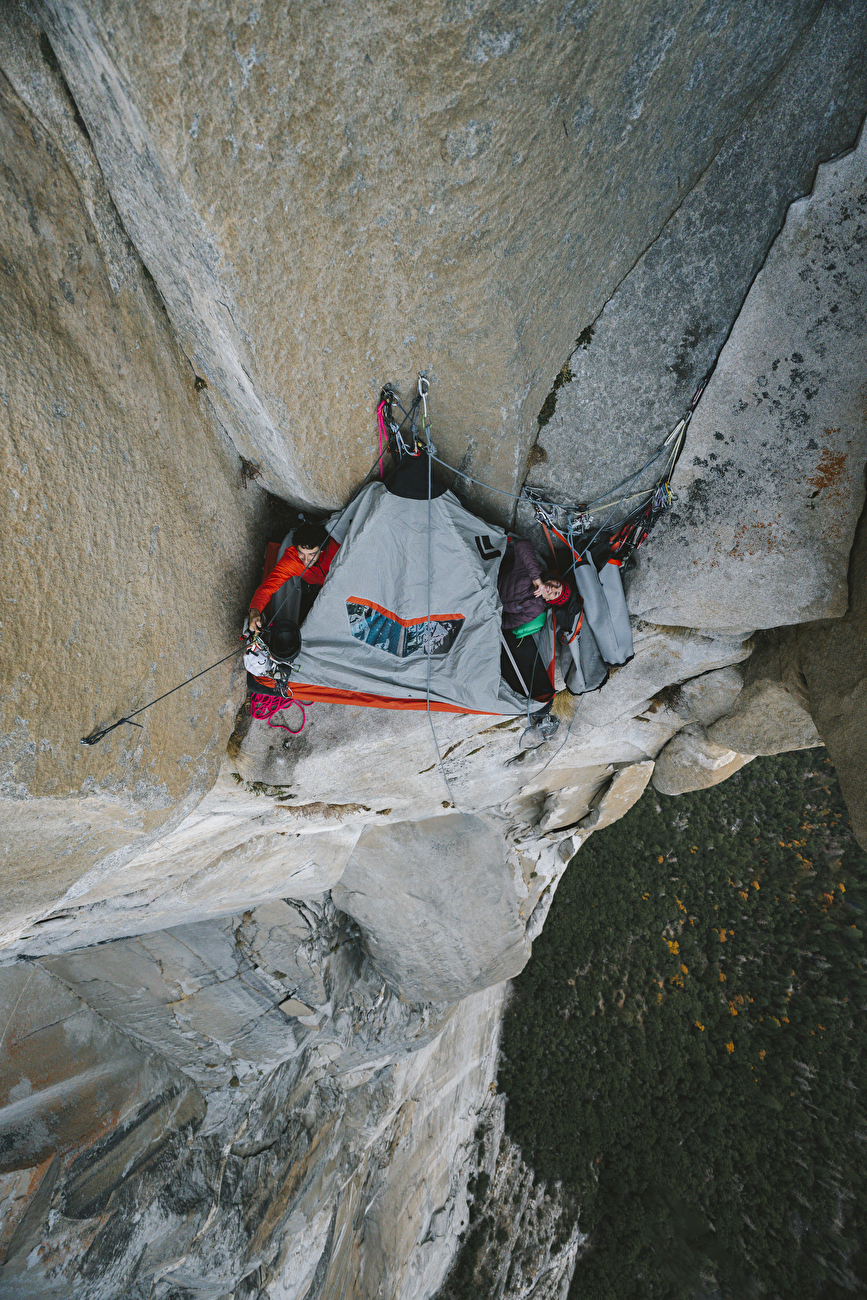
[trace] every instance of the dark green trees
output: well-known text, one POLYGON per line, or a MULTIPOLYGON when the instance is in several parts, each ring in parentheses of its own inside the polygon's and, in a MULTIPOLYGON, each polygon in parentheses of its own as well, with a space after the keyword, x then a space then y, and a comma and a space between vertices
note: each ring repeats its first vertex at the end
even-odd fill
POLYGON ((576 1199, 582 1230, 592 1232, 592 1245, 579 1263, 572 1292, 577 1298, 688 1297, 716 1290, 725 1296, 848 1297, 864 1287, 867 1102, 864 1097, 867 987, 861 919, 867 875, 867 859, 851 836, 839 791, 824 750, 757 760, 717 789, 672 799, 649 792, 627 817, 589 840, 567 871, 532 960, 517 982, 504 1029, 500 1087, 509 1095, 508 1127, 541 1178, 565 1180, 576 1199))

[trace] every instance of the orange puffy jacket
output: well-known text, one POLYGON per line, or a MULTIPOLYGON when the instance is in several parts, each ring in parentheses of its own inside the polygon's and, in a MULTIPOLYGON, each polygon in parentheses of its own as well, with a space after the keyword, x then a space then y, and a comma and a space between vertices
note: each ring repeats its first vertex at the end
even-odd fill
POLYGON ((250 602, 250 609, 263 610, 274 593, 291 577, 302 576, 305 581, 311 584, 321 586, 324 582, 339 545, 333 538, 329 538, 324 545, 316 561, 306 570, 295 546, 288 547, 282 557, 256 590, 250 602))

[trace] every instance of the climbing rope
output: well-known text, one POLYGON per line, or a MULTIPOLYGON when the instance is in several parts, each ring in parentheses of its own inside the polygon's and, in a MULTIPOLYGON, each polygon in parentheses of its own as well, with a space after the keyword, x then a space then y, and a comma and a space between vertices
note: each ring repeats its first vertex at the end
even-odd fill
POLYGON ((576 531, 590 531, 590 509, 598 511, 612 507, 612 512, 596 535, 603 531, 618 507, 631 500, 639 500, 643 503, 656 496, 663 485, 667 490, 667 505, 672 505, 674 498, 669 482, 670 477, 682 449, 688 424, 704 388, 704 383, 696 390, 686 416, 676 425, 649 459, 639 469, 593 500, 576 505, 546 500, 538 489, 526 486, 517 494, 497 488, 449 464, 433 453, 432 458, 445 469, 472 484, 516 502, 527 502, 532 505, 538 519, 540 510, 545 513, 546 522, 554 523, 554 512, 563 513, 568 527, 577 526, 576 531), (663 456, 670 446, 664 469, 654 485, 631 495, 625 494, 609 499, 623 488, 628 489, 663 456))
POLYGON ((89 746, 94 745, 115 729, 125 723, 141 728, 142 724, 133 722, 132 719, 190 683, 219 665, 237 656, 240 650, 236 649, 232 653, 197 673, 149 703, 121 718, 113 724, 81 738, 80 743, 89 746))
POLYGON ((452 806, 458 809, 445 768, 432 718, 430 706, 431 688, 431 663, 433 648, 432 609, 432 464, 433 454, 435 449, 431 439, 426 399, 429 392, 429 381, 420 374, 418 380, 418 398, 422 408, 422 423, 428 459, 427 522, 427 613, 424 651, 426 658, 426 713, 435 747, 440 771, 452 806))
POLYGON ((260 693, 251 694, 250 707, 250 714, 254 719, 267 722, 270 727, 283 729, 293 735, 297 735, 302 732, 306 723, 306 711, 301 702, 293 698, 291 691, 287 697, 277 696, 260 693), (293 705, 299 709, 301 714, 301 725, 297 728, 293 728, 283 723, 273 721, 274 716, 281 711, 293 705))

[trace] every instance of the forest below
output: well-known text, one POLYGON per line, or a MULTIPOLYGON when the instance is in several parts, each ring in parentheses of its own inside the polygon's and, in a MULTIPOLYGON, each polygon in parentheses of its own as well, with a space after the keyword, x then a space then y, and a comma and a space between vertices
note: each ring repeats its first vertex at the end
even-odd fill
MULTIPOLYGON (((866 1291, 867 1105, 862 1088, 867 998, 863 929, 867 857, 854 840, 829 757, 822 748, 758 759, 719 787, 674 798, 650 790, 627 816, 586 842, 567 870, 530 963, 515 983, 503 1030, 499 1087, 508 1097, 506 1126, 540 1181, 561 1182, 566 1213, 589 1237, 574 1274, 569 1300, 636 1300, 640 1298, 849 1297, 866 1291)), ((478 1188, 471 1227, 444 1293, 459 1295, 467 1283, 484 1287, 496 1213, 488 1213, 478 1188)))

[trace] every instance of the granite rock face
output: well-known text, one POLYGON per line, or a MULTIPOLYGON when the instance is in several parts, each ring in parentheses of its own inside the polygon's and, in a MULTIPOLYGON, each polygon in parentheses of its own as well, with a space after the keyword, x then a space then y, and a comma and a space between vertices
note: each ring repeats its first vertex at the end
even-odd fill
POLYGON ((653 774, 653 785, 661 794, 676 795, 712 787, 738 772, 754 755, 740 753, 709 739, 703 728, 697 724, 690 724, 670 742, 659 755, 653 774))
MULTIPOLYGON (((67 1293, 89 1300, 111 1294, 165 1300, 185 1290, 216 1300, 228 1292, 285 1296, 336 1295, 348 1274, 356 1296, 433 1294, 467 1222, 466 1181, 475 1161, 472 1137, 494 1075, 503 987, 468 998, 436 1033, 427 1007, 397 1005, 394 1020, 384 999, 365 998, 364 957, 347 934, 336 958, 360 980, 322 970, 350 1050, 308 1025, 285 1035, 284 1064, 274 1070, 247 1032, 238 1077, 209 1069, 201 1054, 219 1057, 234 1049, 219 1036, 241 1018, 231 996, 207 1010, 187 983, 199 984, 209 974, 216 989, 227 971, 212 929, 189 927, 152 955, 155 979, 181 985, 167 1013, 188 1030, 163 1041, 181 1071, 147 1040, 156 1025, 124 1003, 122 986, 95 988, 100 1015, 81 1001, 101 969, 98 953, 64 959, 73 989, 35 962, 0 970, 0 1006, 12 1006, 11 1049, 5 1064, 0 1124, 17 1139, 4 1144, 0 1173, 5 1259, 0 1276, 0 1295, 15 1299, 67 1293), (61 1068, 46 1078, 46 1034, 53 1045, 66 1044, 61 1068), (365 1060, 358 1050, 359 1029, 376 1048, 365 1060), (27 983, 35 986, 37 1008, 22 1005, 27 983), (189 1079, 192 1071, 203 1079, 203 1092, 189 1079)), ((282 947, 271 918, 261 926, 250 950, 267 963, 282 947)), ((241 986, 256 973, 241 961, 241 986)), ((142 971, 142 960, 127 975, 128 984, 142 971)))
POLYGON ((744 635, 697 631, 682 627, 666 627, 638 621, 633 633, 635 656, 627 665, 612 672, 604 688, 588 696, 579 715, 583 723, 598 727, 613 723, 619 718, 641 715, 643 706, 666 687, 736 664, 748 658, 751 649, 744 635))
POLYGON ((747 663, 690 680, 672 693, 671 707, 688 723, 659 753, 653 775, 654 787, 663 793, 674 795, 715 785, 737 771, 753 757, 823 744, 809 710, 806 684, 792 649, 785 637, 774 631, 754 638, 754 648, 747 663))
MULTIPOLYGON (((430 3, 407 14, 375 9, 360 31, 355 10, 320 6, 290 13, 273 2, 246 13, 159 0, 134 8, 119 0, 39 0, 34 8, 86 124, 112 198, 163 298, 182 347, 209 387, 239 451, 261 465, 268 487, 301 502, 335 505, 355 486, 377 453, 372 428, 361 420, 332 455, 334 397, 365 409, 388 377, 406 385, 422 367, 438 378, 436 428, 447 460, 500 489, 517 490, 542 402, 573 341, 601 307, 803 42, 809 43, 822 6, 797 0, 729 5, 691 3, 663 16, 655 5, 563 7, 559 0, 507 9, 490 2, 464 10, 430 3)), ((844 132, 849 108, 842 33, 828 56, 834 81, 816 110, 844 132), (844 107, 832 110, 837 80, 844 107)))
POLYGON ((80 738, 151 699, 232 649, 239 610, 263 539, 263 493, 244 491, 236 455, 201 399, 150 281, 123 233, 107 195, 94 184, 83 193, 78 174, 93 163, 83 139, 69 156, 58 145, 62 132, 76 132, 72 110, 45 72, 43 110, 57 131, 42 128, 0 72, 0 153, 2 157, 0 328, 4 338, 0 375, 0 436, 5 484, 4 544, 0 550, 5 605, 0 706, 0 837, 4 842, 4 933, 28 915, 50 909, 96 862, 111 857, 116 862, 189 810, 214 782, 241 695, 229 662, 168 702, 116 731, 91 749, 80 738))
POLYGON ((864 403, 864 358, 867 346, 867 135, 865 131, 856 150, 820 168, 812 196, 791 205, 784 225, 752 287, 692 421, 674 483, 681 499, 654 539, 652 560, 643 558, 629 592, 630 606, 649 621, 708 627, 767 628, 843 615, 847 606, 846 566, 864 497, 864 462, 867 455, 867 421, 864 403))
MULTIPOLYGON (((0 147, 3 163, 0 417, 7 482, 3 712, 3 963, 3 1296, 320 1300, 345 1294, 419 1300, 436 1292, 469 1219, 467 1177, 480 1167, 475 1131, 489 1117, 504 980, 522 966, 569 860, 684 754, 706 774, 726 775, 713 729, 754 724, 771 693, 779 705, 774 745, 827 734, 848 796, 861 799, 863 663, 846 646, 863 631, 863 562, 855 555, 845 617, 784 632, 748 666, 756 600, 721 618, 711 562, 699 582, 678 568, 708 549, 704 493, 718 443, 738 437, 745 465, 766 434, 771 399, 732 413, 744 377, 764 375, 766 335, 819 389, 803 403, 831 440, 784 448, 786 472, 818 475, 808 507, 799 484, 766 474, 748 509, 812 512, 789 559, 816 544, 810 585, 778 582, 762 616, 783 625, 844 611, 848 544, 859 505, 858 434, 842 464, 859 332, 857 227, 856 154, 821 169, 812 199, 797 204, 749 294, 788 201, 807 186, 817 162, 852 143, 865 103, 863 29, 854 4, 696 0, 668 15, 651 4, 369 10, 319 8, 41 0, 0 9, 0 147), (451 715, 427 717, 318 704, 292 740, 239 712, 244 685, 229 662, 89 748, 79 738, 228 654, 280 510, 261 484, 307 509, 344 502, 376 454, 371 405, 383 381, 431 374, 435 440, 447 460, 509 494, 521 486, 543 399, 578 335, 597 322, 534 458, 540 475, 584 496, 588 464, 603 489, 655 444, 734 325, 681 464, 693 485, 679 530, 664 524, 647 548, 631 588, 636 652, 548 743, 534 746, 520 720, 451 715), (601 395, 632 370, 637 384, 607 420, 601 395), (834 338, 840 377, 820 365, 834 338)), ((516 1152, 495 1163, 485 1166, 497 1184, 521 1186, 521 1224, 536 1224, 542 1279, 527 1256, 520 1295, 564 1296, 581 1240, 555 1244, 556 1191, 533 1188, 516 1152)), ((512 508, 480 490, 471 500, 500 519, 512 508)))
MULTIPOLYGON (((567 363, 572 378, 557 390, 555 411, 540 430, 528 484, 550 492, 555 500, 578 503, 609 494, 613 485, 641 468, 688 408, 695 391, 712 368, 793 201, 811 190, 817 164, 853 146, 865 111, 867 33, 859 0, 817 7, 810 25, 774 78, 770 79, 689 192, 679 182, 682 199, 666 225, 586 330, 567 363)), ((631 492, 656 480, 659 463, 640 476, 631 492)), ((521 523, 531 524, 530 512, 521 509, 521 523)))
POLYGON ((409 1000, 450 1001, 517 975, 530 956, 507 858, 503 827, 476 816, 457 814, 363 829, 339 883, 331 893, 336 905, 356 918, 366 936, 373 960, 395 990, 409 1000))
POLYGON ((732 713, 716 721, 708 730, 708 739, 712 742, 753 756, 774 754, 794 749, 814 747, 823 744, 810 713, 795 699, 782 683, 769 680, 754 681, 743 690, 732 713))

